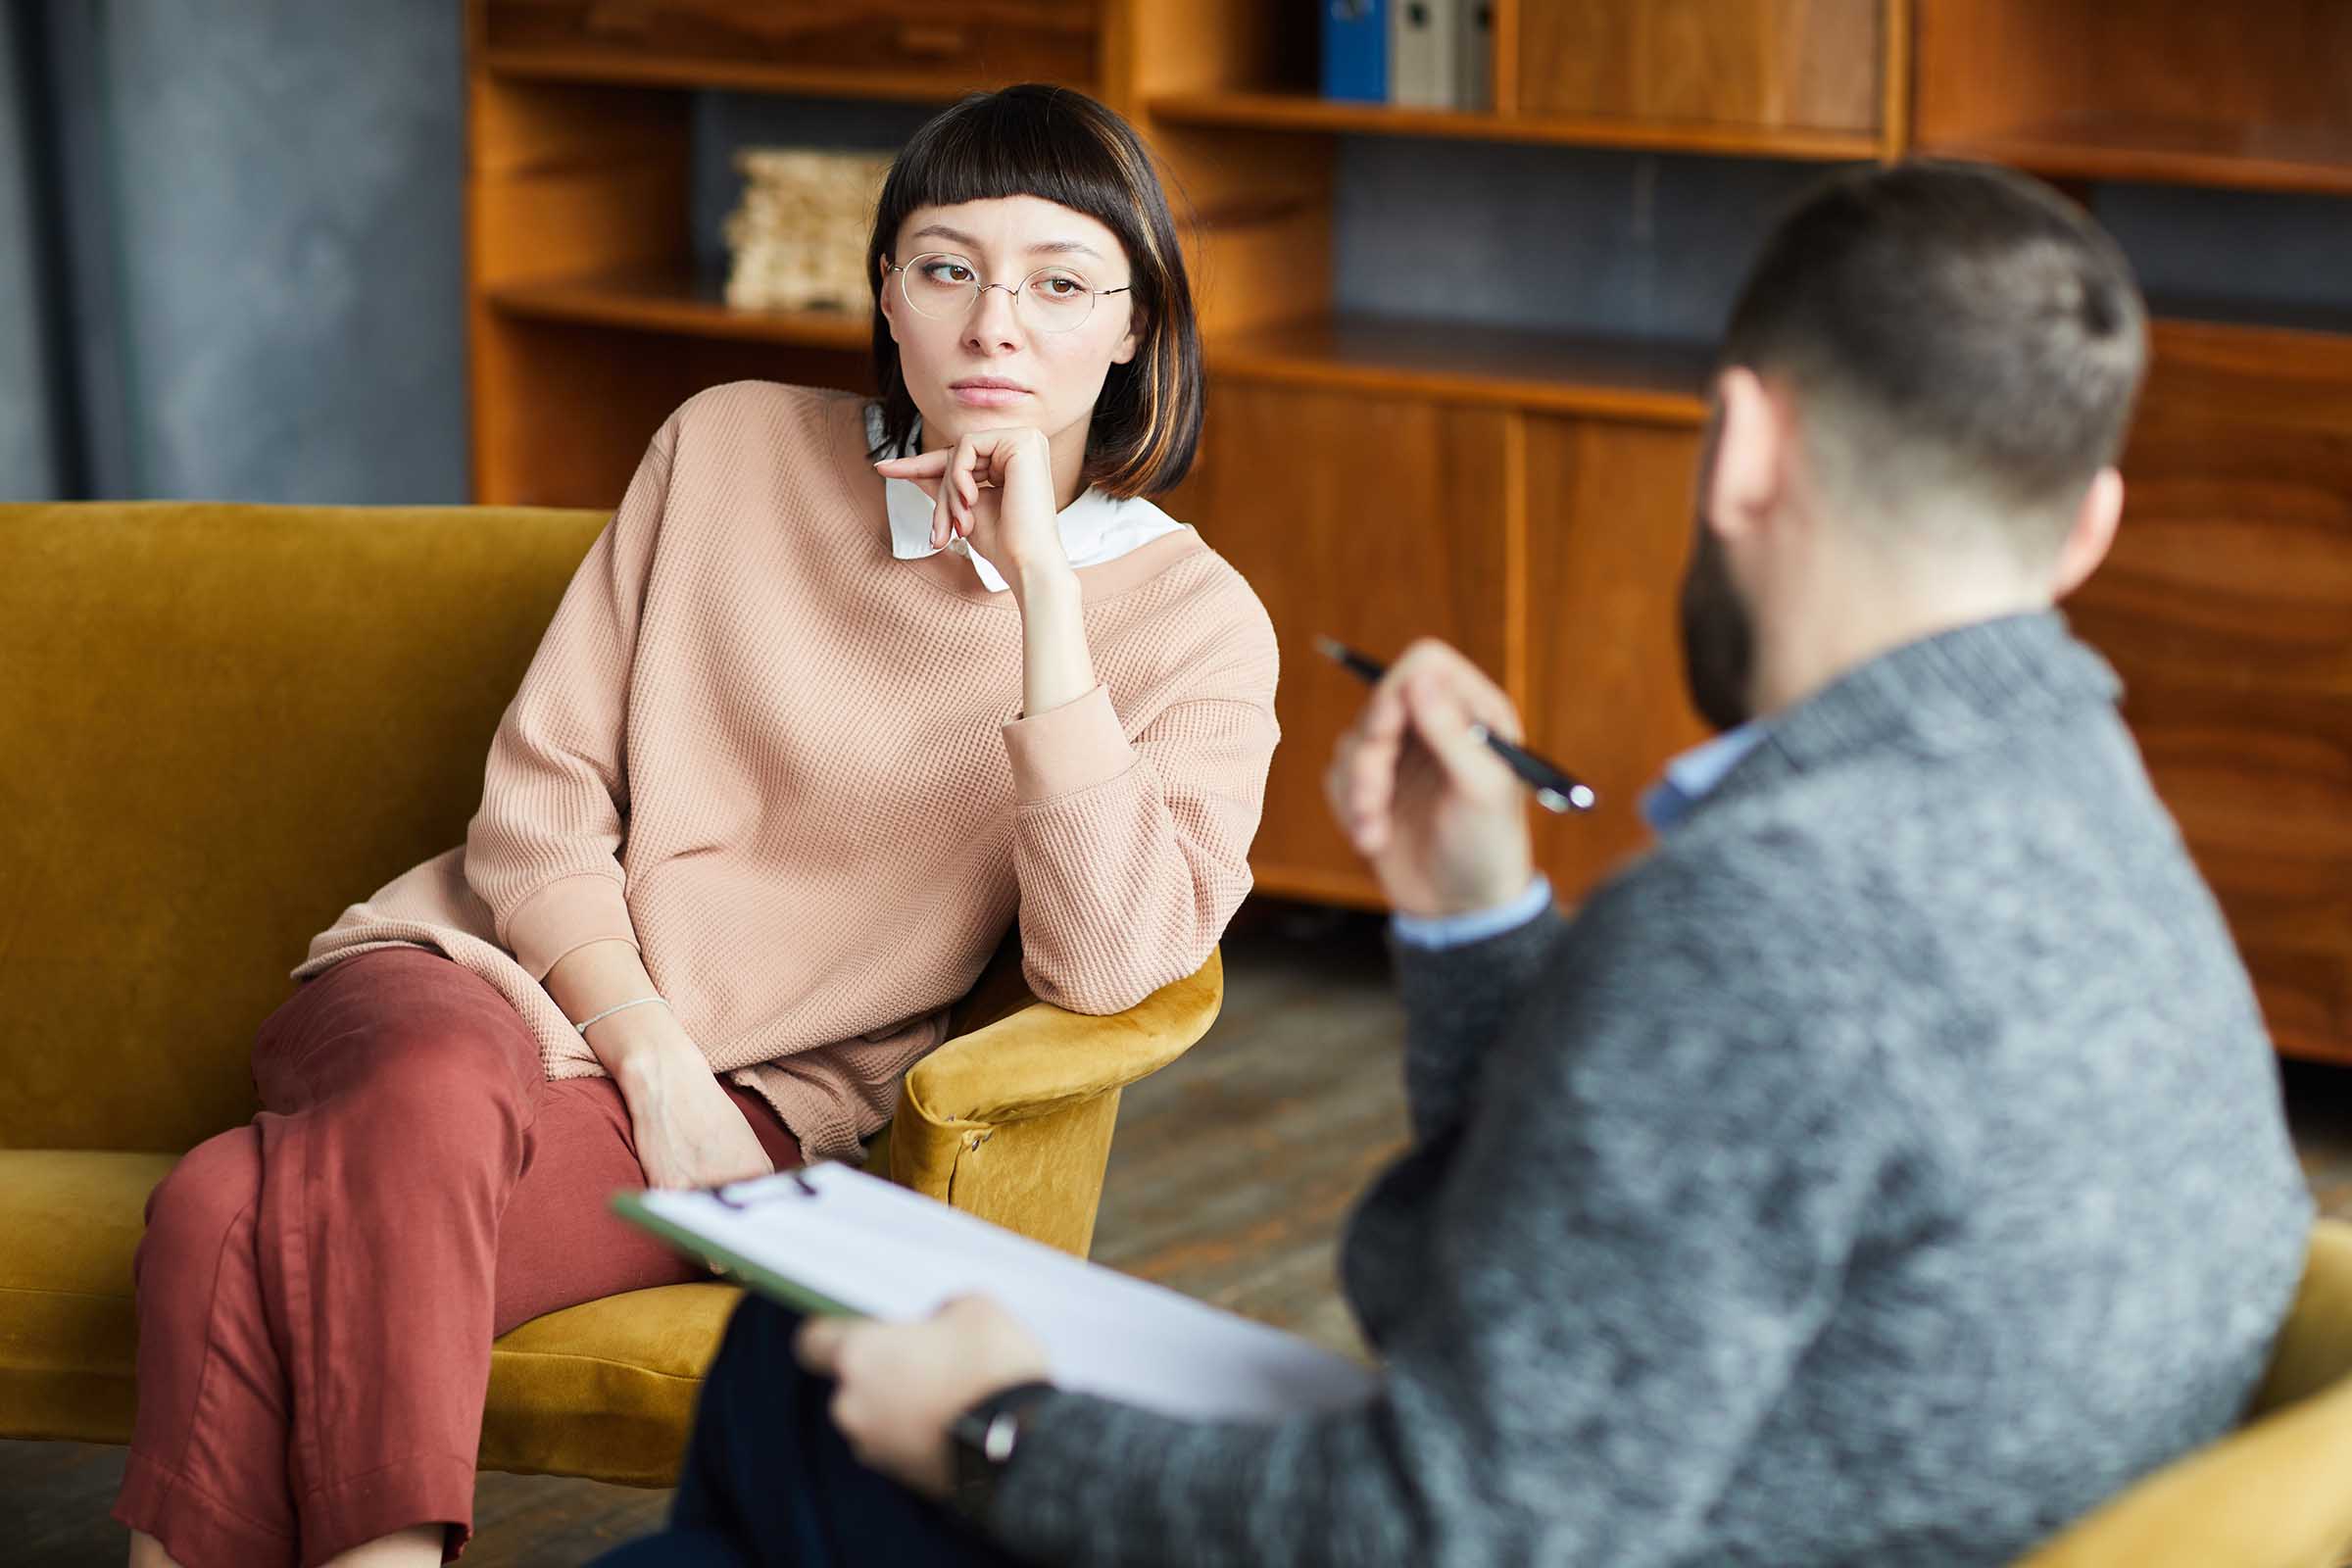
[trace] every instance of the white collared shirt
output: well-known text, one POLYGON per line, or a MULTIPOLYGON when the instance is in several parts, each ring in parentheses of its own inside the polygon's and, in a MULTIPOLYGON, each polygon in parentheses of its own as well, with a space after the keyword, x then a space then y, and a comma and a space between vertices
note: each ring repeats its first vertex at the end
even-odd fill
MULTIPOLYGON (((1056 516, 1058 532, 1072 567, 1085 567, 1114 560, 1156 538, 1186 527, 1144 498, 1118 499, 1091 486, 1056 516)), ((930 543, 934 507, 932 499, 913 481, 890 478, 883 482, 894 558, 912 561, 939 553, 930 543)), ((968 560, 983 585, 991 592, 1004 592, 1007 585, 1000 572, 961 538, 953 538, 946 549, 968 560)), ((882 440, 881 410, 870 404, 866 416, 869 446, 882 440)), ((911 449, 919 452, 919 423, 911 449)))

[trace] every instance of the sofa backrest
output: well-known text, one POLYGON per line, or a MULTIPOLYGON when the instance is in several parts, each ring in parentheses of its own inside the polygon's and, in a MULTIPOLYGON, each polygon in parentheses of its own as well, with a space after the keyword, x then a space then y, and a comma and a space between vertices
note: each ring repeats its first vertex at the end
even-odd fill
POLYGON ((486 747, 572 571, 606 519, 602 514, 504 508, 300 508, 172 503, 0 505, 0 1147, 178 1151, 252 1114, 248 1051, 257 1026, 291 991, 287 976, 315 933, 408 866, 460 843, 478 801, 486 747))

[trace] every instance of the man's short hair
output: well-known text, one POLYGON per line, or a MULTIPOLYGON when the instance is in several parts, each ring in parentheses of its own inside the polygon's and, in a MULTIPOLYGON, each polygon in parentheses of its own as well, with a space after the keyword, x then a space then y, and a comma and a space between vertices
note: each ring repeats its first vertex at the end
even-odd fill
POLYGON ((2088 484, 2120 452, 2146 363, 2145 309, 2121 249, 2080 209, 2040 182, 1993 166, 1916 161, 1838 173, 1807 196, 1778 224, 1749 274, 1728 327, 1721 361, 1784 382, 1794 393, 1809 454, 1838 508, 1867 521, 1913 518, 1988 512, 2011 525, 2013 545, 2038 556, 2056 550, 2088 484))

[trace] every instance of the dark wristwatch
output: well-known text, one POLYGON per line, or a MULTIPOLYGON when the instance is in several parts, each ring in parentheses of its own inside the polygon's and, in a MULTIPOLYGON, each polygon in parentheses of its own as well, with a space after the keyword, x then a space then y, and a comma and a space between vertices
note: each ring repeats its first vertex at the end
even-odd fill
POLYGON ((1019 1441, 1023 1410, 1055 1389, 1050 1383, 1033 1381, 1006 1387, 980 1399, 956 1420, 950 1428, 954 1462, 954 1486, 949 1499, 957 1513, 974 1524, 984 1522, 1000 1476, 1012 1457, 1019 1441))

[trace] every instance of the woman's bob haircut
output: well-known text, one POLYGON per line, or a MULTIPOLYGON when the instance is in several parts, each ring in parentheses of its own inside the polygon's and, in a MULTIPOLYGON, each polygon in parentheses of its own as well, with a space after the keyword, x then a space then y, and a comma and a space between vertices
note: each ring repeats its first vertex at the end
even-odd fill
POLYGON ((1096 405, 1087 446, 1085 477, 1107 494, 1122 498, 1165 492, 1181 482, 1195 459, 1202 418, 1201 356, 1194 304, 1167 201, 1142 142, 1122 118, 1084 94, 1054 85, 1021 84, 965 98, 923 124, 893 163, 878 204, 866 270, 874 291, 873 353, 884 429, 875 457, 906 448, 919 419, 880 300, 892 277, 881 267, 906 218, 920 208, 1018 196, 1037 197, 1098 220, 1118 237, 1130 262, 1138 349, 1130 363, 1112 365, 1096 405))

